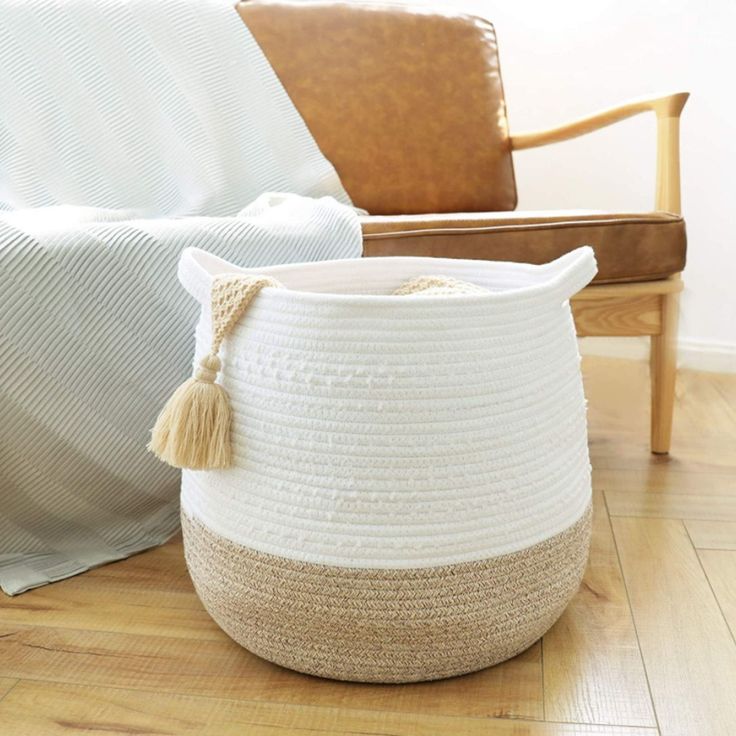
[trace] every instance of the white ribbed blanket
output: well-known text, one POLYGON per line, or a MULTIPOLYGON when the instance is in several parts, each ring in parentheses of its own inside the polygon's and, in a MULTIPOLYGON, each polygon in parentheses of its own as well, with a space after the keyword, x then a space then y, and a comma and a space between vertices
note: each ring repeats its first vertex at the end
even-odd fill
POLYGON ((153 215, 178 214, 234 215, 263 191, 293 192, 311 196, 329 195, 350 203, 332 166, 323 156, 266 59, 229 0, 0 0, 0 210, 66 204, 107 208, 133 208, 153 215))
POLYGON ((0 587, 13 594, 163 542, 177 527, 178 474, 145 452, 148 432, 167 395, 189 372, 195 311, 175 281, 180 250, 195 245, 244 266, 360 256, 361 230, 332 166, 325 160, 258 47, 227 0, 0 0, 0 211, 0 324, 0 587), (289 191, 322 199, 257 197, 266 191, 289 191))

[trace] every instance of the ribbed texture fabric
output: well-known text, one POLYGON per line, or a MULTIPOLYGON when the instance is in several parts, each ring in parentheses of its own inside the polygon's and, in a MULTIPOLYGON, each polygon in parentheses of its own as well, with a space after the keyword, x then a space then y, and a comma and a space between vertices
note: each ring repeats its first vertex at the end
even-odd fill
MULTIPOLYGON (((490 558, 524 549, 570 527, 582 516, 591 499, 584 400, 575 333, 567 298, 590 280, 596 269, 590 248, 580 249, 545 267, 440 259, 385 258, 260 269, 287 288, 262 290, 223 346, 221 377, 233 405, 234 469, 183 473, 182 500, 183 510, 223 537, 258 551, 310 563, 363 568, 429 567, 490 558), (487 294, 446 296, 389 296, 406 278, 439 274, 471 282, 491 290, 487 294), (334 287, 341 293, 323 294, 315 290, 334 287)), ((196 337, 199 355, 210 349, 208 280, 226 265, 189 250, 181 257, 180 278, 205 306, 196 337)))
POLYGON ((288 196, 269 208, 270 195, 265 195, 236 218, 195 218, 82 223, 58 229, 53 226, 76 212, 65 208, 23 211, 0 218, 0 292, 4 297, 0 320, 0 505, 0 586, 12 594, 164 542, 178 525, 178 472, 156 460, 145 448, 155 417, 173 389, 189 375, 197 306, 176 284, 176 266, 181 249, 194 244, 245 265, 328 259, 336 256, 359 257, 362 243, 359 223, 351 209, 328 198, 317 200, 288 196))
POLYGON ((233 215, 264 191, 287 191, 310 196, 330 195, 350 203, 332 166, 324 157, 260 49, 228 0, 0 0, 0 210, 61 204, 130 209, 155 216, 179 214, 233 215))
POLYGON ((180 251, 189 245, 207 248, 245 266, 360 255, 360 230, 350 211, 333 201, 279 203, 264 198, 237 219, 239 211, 266 191, 283 191, 350 202, 332 166, 323 156, 254 39, 227 0, 0 0, 0 212, 0 371, 0 587, 12 594, 163 542, 178 526, 177 474, 144 452, 148 431, 167 395, 187 374, 196 309, 179 291, 174 276, 180 251), (139 217, 203 216, 178 220, 143 220, 139 217))

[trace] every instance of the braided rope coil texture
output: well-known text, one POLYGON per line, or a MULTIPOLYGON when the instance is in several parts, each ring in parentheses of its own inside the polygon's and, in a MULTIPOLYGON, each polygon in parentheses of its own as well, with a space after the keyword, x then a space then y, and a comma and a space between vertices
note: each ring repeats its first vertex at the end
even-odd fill
POLYGON ((555 622, 579 586, 587 558, 591 516, 589 507, 578 521, 567 530, 525 550, 487 560, 433 568, 373 570, 315 565, 261 553, 227 540, 185 514, 181 515, 187 564, 198 594, 212 617, 238 643, 267 660, 306 673, 335 679, 368 682, 406 682, 437 679, 479 670, 509 658, 529 647, 555 622))

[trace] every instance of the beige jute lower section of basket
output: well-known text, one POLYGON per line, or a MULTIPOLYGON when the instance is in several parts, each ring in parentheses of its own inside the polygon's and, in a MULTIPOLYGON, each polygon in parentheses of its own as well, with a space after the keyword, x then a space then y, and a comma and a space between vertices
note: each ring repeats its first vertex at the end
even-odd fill
POLYGON ((338 567, 306 563, 262 553, 226 540, 183 512, 182 519, 186 560, 198 594, 213 619, 237 642, 262 658, 301 672, 341 680, 394 683, 437 679, 475 671, 512 657, 538 640, 554 623, 577 590, 584 571, 590 539, 591 508, 578 521, 563 532, 529 548, 487 560, 429 568, 376 570, 338 567))

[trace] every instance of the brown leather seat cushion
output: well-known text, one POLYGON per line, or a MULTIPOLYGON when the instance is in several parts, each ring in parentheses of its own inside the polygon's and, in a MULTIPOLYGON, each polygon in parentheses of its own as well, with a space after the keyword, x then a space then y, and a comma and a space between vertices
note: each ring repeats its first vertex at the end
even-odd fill
POLYGON ((584 211, 561 211, 466 213, 441 215, 366 216, 362 218, 364 237, 364 256, 405 255, 545 263, 581 245, 590 245, 595 249, 599 270, 596 283, 646 280, 664 278, 682 270, 685 266, 686 244, 685 224, 681 217, 665 213, 620 214, 584 211))

